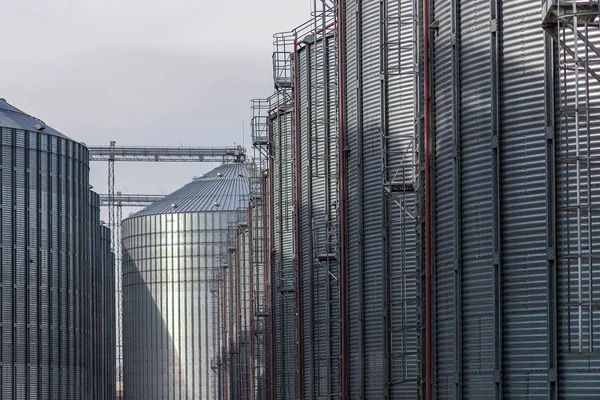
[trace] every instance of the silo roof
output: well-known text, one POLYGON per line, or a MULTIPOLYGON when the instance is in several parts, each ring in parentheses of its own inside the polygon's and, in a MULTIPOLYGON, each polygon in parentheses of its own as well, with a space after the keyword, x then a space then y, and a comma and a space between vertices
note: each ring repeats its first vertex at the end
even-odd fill
POLYGON ((222 164, 201 177, 196 179, 169 195, 131 216, 133 218, 146 215, 197 212, 220 211, 233 211, 246 206, 249 199, 249 183, 250 171, 248 165, 240 163, 222 164))
POLYGON ((68 138, 67 136, 48 126, 42 121, 34 117, 27 114, 8 103, 5 99, 1 98, 0 101, 0 127, 12 128, 35 132, 36 131, 42 131, 46 134, 68 138), (43 130, 38 129, 43 126, 43 130))

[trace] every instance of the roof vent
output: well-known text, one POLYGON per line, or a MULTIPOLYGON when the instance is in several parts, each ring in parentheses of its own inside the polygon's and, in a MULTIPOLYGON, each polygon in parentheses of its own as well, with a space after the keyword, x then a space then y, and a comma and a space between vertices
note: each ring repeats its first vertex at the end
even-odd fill
POLYGON ((217 208, 221 205, 217 202, 215 202, 213 205, 213 207, 217 208))
POLYGON ((43 131, 46 127, 46 125, 42 122, 38 123, 37 122, 34 126, 35 129, 39 131, 43 131))
POLYGON ((222 177, 222 173, 218 172, 216 176, 218 177, 222 177))
POLYGON ((177 204, 176 203, 172 203, 171 206, 173 208, 177 208, 177 204))
POLYGON ((192 181, 196 181, 200 179, 198 176, 193 176, 192 181))

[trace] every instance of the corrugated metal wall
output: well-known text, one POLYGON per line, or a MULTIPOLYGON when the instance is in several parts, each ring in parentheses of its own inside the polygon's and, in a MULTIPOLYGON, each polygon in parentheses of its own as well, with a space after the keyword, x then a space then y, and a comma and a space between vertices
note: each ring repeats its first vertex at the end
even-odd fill
POLYGON ((90 212, 89 216, 90 248, 90 288, 88 302, 90 327, 89 331, 90 349, 90 399, 109 400, 116 398, 116 353, 115 342, 116 338, 115 323, 116 319, 115 308, 115 278, 114 255, 111 251, 111 234, 109 228, 100 224, 100 196, 94 192, 90 190, 90 212))
MULTIPOLYGON (((564 398, 581 398, 600 393, 600 351, 600 270, 599 266, 600 220, 600 128, 598 124, 600 96, 600 83, 597 75, 600 58, 597 48, 600 44, 600 33, 596 27, 597 19, 586 27, 583 21, 589 18, 589 9, 579 9, 577 39, 567 23, 573 24, 574 20, 568 18, 561 22, 560 40, 578 55, 579 63, 574 63, 574 56, 562 48, 553 62, 557 69, 557 92, 555 96, 557 126, 555 130, 556 140, 557 255, 557 305, 558 385, 559 395, 564 398), (596 49, 583 42, 586 36, 596 49)), ((572 4, 567 4, 567 10, 572 11, 572 4)))
POLYGON ((339 398, 341 394, 340 380, 341 364, 341 335, 339 253, 337 175, 337 160, 338 148, 336 96, 336 47, 332 35, 305 45, 298 50, 297 71, 298 79, 296 117, 299 124, 297 131, 300 141, 298 166, 300 170, 300 180, 298 188, 300 192, 300 225, 297 233, 300 237, 300 274, 302 282, 302 319, 303 398, 339 398))
POLYGON ((2 127, 0 137, 0 257, 2 265, 0 276, 0 398, 89 399, 89 310, 85 307, 89 294, 89 231, 88 156, 86 147, 62 136, 2 127))
POLYGON ((227 241, 228 224, 237 220, 236 211, 214 211, 196 213, 145 215, 126 219, 123 223, 124 316, 125 376, 126 397, 132 399, 157 399, 181 397, 204 399, 215 398, 218 384, 217 375, 211 368, 211 362, 214 358, 213 329, 212 313, 215 300, 210 288, 217 259, 227 241))
POLYGON ((116 300, 115 296, 116 284, 116 275, 115 256, 111 249, 111 242, 112 234, 109 228, 105 226, 100 226, 99 237, 100 245, 100 266, 103 270, 103 283, 101 289, 101 298, 96 299, 103 311, 101 316, 103 323, 101 333, 103 337, 102 341, 101 368, 100 374, 102 375, 103 395, 102 399, 111 400, 116 399, 116 300))
POLYGON ((238 303, 237 318, 239 330, 237 339, 238 349, 239 399, 244 400, 250 399, 252 389, 250 352, 251 348, 250 337, 250 322, 251 310, 250 305, 251 273, 249 260, 248 247, 249 232, 247 222, 242 222, 236 230, 236 273, 238 285, 236 289, 238 293, 239 302, 238 303))
POLYGON ((296 289, 296 275, 294 259, 294 203, 293 192, 294 182, 293 175, 294 155, 292 124, 293 115, 289 109, 285 110, 286 105, 272 113, 270 122, 273 213, 271 215, 273 227, 272 270, 274 301, 272 308, 274 324, 275 360, 274 368, 275 376, 275 398, 283 400, 296 399, 297 388, 296 375, 297 352, 296 289))
MULTIPOLYGON (((565 159, 566 146, 557 145, 558 159, 554 160, 554 136, 569 137, 568 127, 555 128, 554 113, 560 109, 556 48, 539 24, 542 14, 540 1, 505 0, 500 2, 472 1, 434 1, 433 19, 439 26, 433 37, 434 182, 435 244, 433 256, 435 305, 434 334, 434 382, 438 398, 552 398, 560 392, 561 396, 595 396, 598 392, 597 381, 590 377, 597 374, 600 358, 588 347, 576 350, 572 347, 578 306, 572 302, 580 294, 574 282, 578 278, 574 218, 575 189, 566 182, 576 174, 565 159), (555 215, 554 191, 559 207, 555 215), (559 234, 556 247, 554 233, 559 234), (555 182, 555 160, 558 177, 555 182)), ((593 326, 598 322, 591 312, 597 285, 588 271, 583 277, 584 326, 593 326)), ((597 96, 598 82, 592 82, 589 91, 591 98, 597 96)), ((595 341, 590 330, 582 334, 587 345, 595 341)), ((584 188, 592 204, 598 202, 593 193, 584 188)), ((595 242, 596 230, 592 229, 589 242, 595 242)), ((587 146, 595 148, 593 132, 587 146)), ((586 244, 583 253, 590 254, 594 251, 586 244)), ((583 269, 592 272, 589 262, 583 269)), ((591 177, 598 173, 591 167, 591 177)))
POLYGON ((416 346, 417 324, 414 199, 414 105, 416 50, 414 31, 416 27, 412 1, 372 1, 352 2, 344 2, 345 81, 346 113, 345 130, 348 153, 347 167, 348 205, 348 243, 349 391, 351 398, 417 398, 416 346))
MULTIPOLYGON (((249 207, 249 248, 251 264, 251 322, 252 386, 254 399, 262 399, 266 398, 266 347, 267 342, 266 329, 268 314, 268 287, 266 269, 264 258, 264 217, 262 197, 259 195, 252 197, 249 207)), ((251 178, 261 180, 260 171, 256 171, 258 176, 251 178)))

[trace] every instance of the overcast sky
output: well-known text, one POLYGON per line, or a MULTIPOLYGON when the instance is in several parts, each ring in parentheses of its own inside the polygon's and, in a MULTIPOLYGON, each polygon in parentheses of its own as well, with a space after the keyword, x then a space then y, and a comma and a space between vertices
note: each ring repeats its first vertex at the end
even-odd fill
MULTIPOLYGON (((309 18, 311 0, 3 0, 0 28, 2 64, 0 78, 0 96, 16 107, 39 118, 75 140, 90 144, 106 144, 115 139, 118 145, 164 145, 223 146, 243 143, 250 152, 249 138, 250 98, 269 96, 272 90, 271 54, 273 33, 292 29, 309 18), (242 124, 247 132, 243 140, 242 124)), ((124 193, 169 193, 214 166, 205 164, 117 163, 116 168, 116 188, 124 193)), ((97 192, 107 193, 107 163, 94 163, 91 167, 91 182, 97 192)))

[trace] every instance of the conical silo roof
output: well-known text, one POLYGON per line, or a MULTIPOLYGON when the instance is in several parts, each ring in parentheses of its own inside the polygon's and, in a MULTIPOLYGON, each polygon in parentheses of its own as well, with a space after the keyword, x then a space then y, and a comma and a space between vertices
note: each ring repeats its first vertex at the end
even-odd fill
POLYGON ((230 164, 224 164, 212 170, 201 177, 194 180, 161 200, 134 214, 131 218, 145 215, 215 211, 233 211, 246 204, 249 198, 249 182, 250 172, 246 164, 234 163, 230 164))
POLYGON ((0 98, 0 126, 2 127, 19 129, 29 131, 43 131, 44 134, 53 135, 67 138, 67 136, 48 126, 42 121, 34 117, 27 114, 8 103, 5 99, 0 98))

